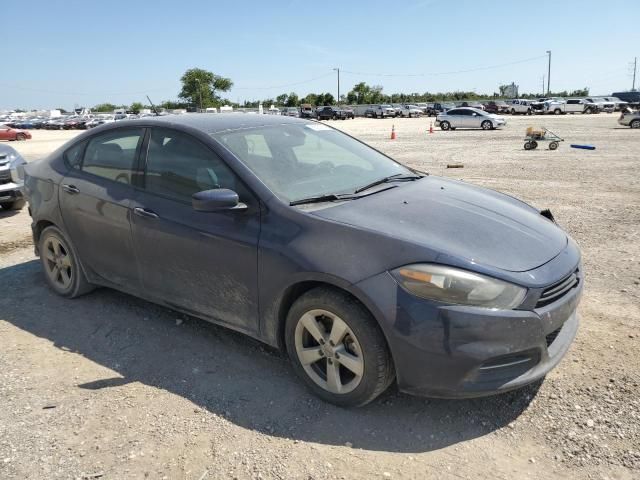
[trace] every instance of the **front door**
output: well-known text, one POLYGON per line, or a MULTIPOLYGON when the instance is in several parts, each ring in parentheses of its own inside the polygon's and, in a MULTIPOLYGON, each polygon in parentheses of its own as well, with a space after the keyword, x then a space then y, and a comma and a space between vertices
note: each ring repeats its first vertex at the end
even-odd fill
POLYGON ((64 226, 84 266, 113 284, 130 289, 138 289, 139 278, 136 266, 130 226, 130 205, 134 191, 133 187, 135 166, 144 135, 144 128, 118 128, 93 137, 88 141, 76 145, 64 153, 71 167, 60 185, 59 197, 64 226))
POLYGON ((133 203, 132 230, 143 286, 147 294, 179 308, 223 322, 242 331, 256 332, 258 327, 257 280, 257 248, 260 229, 260 211, 258 202, 223 161, 208 147, 188 134, 165 128, 153 128, 150 135, 145 167, 144 188, 139 191, 133 203), (192 208, 191 197, 194 193, 215 188, 227 188, 238 192, 241 201, 249 205, 245 211, 199 212, 192 208))

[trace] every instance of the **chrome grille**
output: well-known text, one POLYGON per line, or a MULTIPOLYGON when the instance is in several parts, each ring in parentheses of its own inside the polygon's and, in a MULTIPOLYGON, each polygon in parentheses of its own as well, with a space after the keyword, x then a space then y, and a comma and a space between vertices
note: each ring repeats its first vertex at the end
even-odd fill
POLYGON ((542 293, 536 305, 536 308, 545 306, 561 298, 571 290, 579 285, 578 270, 558 282, 546 288, 542 293))

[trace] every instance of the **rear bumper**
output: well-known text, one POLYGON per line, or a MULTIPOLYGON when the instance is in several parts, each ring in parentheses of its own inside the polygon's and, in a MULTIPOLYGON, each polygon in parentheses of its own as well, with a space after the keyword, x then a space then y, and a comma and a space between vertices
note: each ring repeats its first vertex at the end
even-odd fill
POLYGON ((382 325, 393 356, 399 389, 413 395, 447 398, 464 398, 491 395, 518 388, 542 378, 558 364, 568 350, 577 332, 579 319, 576 309, 581 296, 583 283, 581 276, 578 286, 556 302, 536 310, 492 310, 473 307, 444 305, 418 298, 400 288, 390 274, 385 273, 361 282, 358 286, 371 298, 383 313, 382 325))

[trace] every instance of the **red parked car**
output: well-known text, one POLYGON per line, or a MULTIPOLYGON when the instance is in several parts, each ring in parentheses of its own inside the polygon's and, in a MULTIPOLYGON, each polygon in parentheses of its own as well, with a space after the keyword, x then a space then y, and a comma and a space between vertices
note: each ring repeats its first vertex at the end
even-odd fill
POLYGON ((0 124, 0 140, 7 140, 11 141, 15 140, 18 141, 25 140, 33 138, 32 137, 30 132, 24 130, 16 129, 9 127, 10 126, 0 124))

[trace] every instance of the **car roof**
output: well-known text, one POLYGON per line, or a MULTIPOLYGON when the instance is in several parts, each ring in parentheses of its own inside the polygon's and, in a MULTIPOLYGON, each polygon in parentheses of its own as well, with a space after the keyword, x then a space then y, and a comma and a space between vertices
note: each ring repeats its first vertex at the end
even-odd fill
POLYGON ((267 126, 287 124, 302 124, 309 123, 309 120, 301 120, 294 117, 271 115, 249 115, 242 113, 225 113, 221 114, 199 113, 181 114, 145 117, 140 119, 127 120, 126 125, 136 126, 141 125, 153 125, 170 127, 173 126, 181 126, 194 128, 208 134, 224 131, 267 126))

